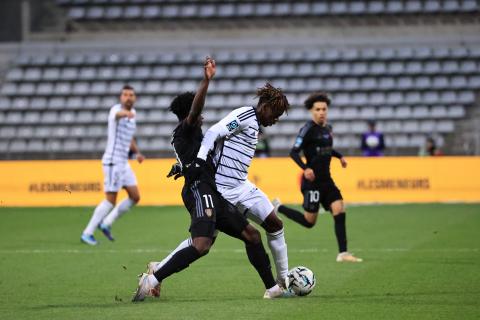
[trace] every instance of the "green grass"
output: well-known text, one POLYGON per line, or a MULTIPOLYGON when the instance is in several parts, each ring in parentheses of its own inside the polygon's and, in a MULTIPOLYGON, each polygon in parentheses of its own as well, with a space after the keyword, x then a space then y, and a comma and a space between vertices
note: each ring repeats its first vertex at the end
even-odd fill
POLYGON ((109 243, 101 234, 96 235, 102 243, 97 247, 88 247, 79 243, 80 234, 90 216, 92 208, 0 208, 0 319, 287 319, 480 319, 480 205, 454 204, 430 204, 425 205, 393 205, 350 207, 347 211, 347 226, 350 250, 365 260, 360 264, 340 264, 335 262, 336 250, 332 219, 328 214, 320 215, 317 225, 310 231, 284 219, 291 266, 304 265, 312 269, 317 276, 317 286, 309 297, 266 301, 262 299, 264 290, 260 280, 248 262, 241 243, 221 234, 210 254, 196 262, 183 272, 164 280, 161 299, 134 304, 130 302, 131 294, 136 287, 136 275, 144 270, 147 261, 160 259, 186 237, 189 221, 186 211, 178 207, 138 207, 114 224, 115 243, 109 243))

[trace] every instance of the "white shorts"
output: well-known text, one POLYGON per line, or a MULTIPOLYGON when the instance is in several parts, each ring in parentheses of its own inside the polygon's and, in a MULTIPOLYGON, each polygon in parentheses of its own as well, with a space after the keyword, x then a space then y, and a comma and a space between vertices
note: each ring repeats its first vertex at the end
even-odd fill
POLYGON ((128 162, 124 164, 103 165, 104 179, 104 192, 118 192, 122 187, 129 186, 137 186, 137 181, 135 175, 128 162))
POLYGON ((272 204, 264 192, 257 188, 254 184, 247 180, 245 183, 235 188, 222 188, 217 186, 219 191, 225 199, 237 207, 238 210, 243 214, 247 214, 247 217, 259 224, 261 224, 274 209, 272 204))

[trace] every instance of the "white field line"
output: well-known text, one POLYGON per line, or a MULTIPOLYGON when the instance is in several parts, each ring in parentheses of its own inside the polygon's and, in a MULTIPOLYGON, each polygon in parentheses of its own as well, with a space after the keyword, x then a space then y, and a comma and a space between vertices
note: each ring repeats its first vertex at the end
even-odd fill
MULTIPOLYGON (((144 248, 132 249, 125 249, 121 250, 113 249, 104 250, 100 248, 96 249, 92 248, 90 249, 17 249, 0 249, 0 254, 121 254, 129 253, 132 254, 157 253, 169 253, 173 250, 167 249, 144 248)), ((455 252, 459 253, 463 252, 468 253, 475 253, 480 252, 480 248, 455 248, 433 249, 420 249, 398 248, 388 248, 366 249, 357 248, 350 251, 355 252, 363 252, 398 253, 408 252, 429 253, 444 253, 455 252)), ((293 253, 318 253, 337 252, 334 250, 313 248, 295 249, 289 249, 288 252, 293 253)), ((226 253, 245 253, 245 249, 212 249, 211 252, 226 253)))

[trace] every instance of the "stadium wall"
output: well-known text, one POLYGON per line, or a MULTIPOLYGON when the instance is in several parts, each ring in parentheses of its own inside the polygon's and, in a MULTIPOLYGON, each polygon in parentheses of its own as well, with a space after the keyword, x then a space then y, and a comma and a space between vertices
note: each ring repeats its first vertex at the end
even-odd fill
MULTIPOLYGON (((376 203, 425 202, 480 202, 480 157, 433 157, 427 158, 409 157, 360 158, 351 156, 348 160, 348 168, 342 169, 338 160, 332 159, 332 174, 347 203, 376 203)), ((53 160, 49 161, 0 161, 0 206, 93 206, 103 199, 103 180, 102 167, 99 160, 53 160)), ((255 159, 250 170, 250 179, 270 197, 278 197, 285 203, 302 203, 302 198, 299 188, 301 172, 289 158, 270 158, 268 159, 255 159)), ((141 194, 141 205, 182 205, 180 194, 184 179, 175 180, 166 178, 174 159, 147 159, 142 165, 132 160, 131 165, 136 174, 141 194)), ((118 199, 125 197, 123 192, 118 199)))

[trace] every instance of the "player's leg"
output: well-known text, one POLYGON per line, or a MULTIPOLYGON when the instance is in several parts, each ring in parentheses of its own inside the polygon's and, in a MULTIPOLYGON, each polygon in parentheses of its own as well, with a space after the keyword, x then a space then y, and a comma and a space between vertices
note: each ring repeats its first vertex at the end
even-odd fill
POLYGON ((328 186, 324 192, 325 196, 322 200, 323 206, 331 211, 334 222, 334 228, 338 246, 339 250, 339 254, 337 256, 337 262, 360 262, 363 260, 356 257, 349 253, 347 249, 346 217, 345 208, 344 202, 340 192, 336 186, 333 184, 328 186))
POLYGON ((207 254, 212 244, 212 238, 200 236, 202 237, 193 237, 192 245, 191 245, 176 252, 165 264, 152 274, 143 273, 141 277, 136 291, 132 301, 143 301, 147 296, 160 297, 160 286, 162 281, 171 275, 187 268, 192 263, 201 257, 207 254))
POLYGON ((270 261, 262 242, 260 232, 251 224, 246 220, 245 216, 238 211, 235 207, 219 196, 219 200, 223 203, 223 210, 217 211, 217 229, 232 237, 242 240, 245 244, 246 253, 249 260, 252 265, 256 270, 263 282, 269 298, 280 296, 283 292, 278 286, 274 279, 271 269, 270 261))
POLYGON ((111 233, 111 227, 113 223, 136 204, 140 201, 140 193, 137 185, 137 181, 132 169, 128 163, 127 163, 122 171, 120 179, 121 179, 121 184, 126 191, 129 196, 121 202, 116 206, 111 211, 103 220, 99 227, 104 234, 109 240, 113 241, 114 239, 111 233))
POLYGON ((307 180, 302 177, 301 190, 304 198, 303 205, 304 213, 301 212, 283 205, 282 205, 278 199, 274 199, 272 202, 275 208, 276 212, 280 212, 288 218, 294 221, 307 228, 312 228, 315 224, 318 216, 318 212, 320 203, 320 193, 317 187, 307 180))
POLYGON ((132 301, 143 301, 146 296, 159 296, 159 287, 162 281, 174 273, 179 272, 187 268, 190 264, 208 253, 213 241, 216 229, 215 220, 215 208, 212 199, 212 190, 208 185, 196 183, 190 186, 189 190, 182 195, 185 204, 191 216, 191 224, 190 229, 192 240, 191 245, 179 250, 158 269, 152 274, 143 274, 140 280, 139 285, 132 301))
POLYGON ((93 235, 95 230, 104 218, 110 211, 114 207, 117 198, 117 194, 120 189, 119 173, 116 167, 112 165, 108 166, 104 165, 103 167, 104 177, 104 188, 106 197, 101 203, 97 205, 87 226, 84 230, 81 236, 81 241, 87 244, 92 245, 98 244, 93 235))
POLYGON ((101 202, 95 209, 86 227, 82 232, 81 241, 87 244, 92 245, 98 244, 93 235, 95 230, 99 225, 104 217, 112 210, 116 201, 117 193, 115 192, 106 192, 106 199, 101 202))
POLYGON ((266 232, 267 241, 273 257, 277 274, 277 281, 283 284, 288 273, 288 256, 284 233, 283 224, 280 218, 275 214, 273 206, 266 195, 259 189, 249 182, 247 182, 236 202, 237 208, 242 212, 246 211, 249 218, 253 220, 262 226, 266 232))

